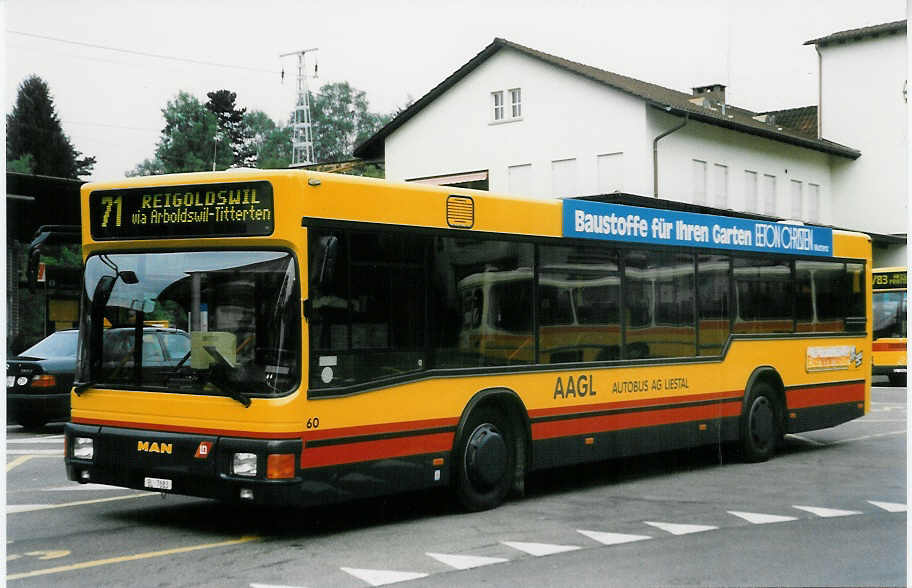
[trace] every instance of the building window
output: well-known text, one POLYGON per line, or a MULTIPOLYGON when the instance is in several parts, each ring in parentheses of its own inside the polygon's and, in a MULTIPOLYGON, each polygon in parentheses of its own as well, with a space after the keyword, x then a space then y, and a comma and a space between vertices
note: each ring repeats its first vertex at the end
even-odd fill
POLYGON ((808 220, 812 222, 820 222, 820 186, 809 182, 808 187, 808 220))
POLYGON ((532 195, 533 184, 532 181, 532 164, 521 164, 523 165, 508 166, 508 191, 511 194, 526 195, 532 195))
POLYGON ((748 170, 745 170, 745 202, 744 206, 746 211, 751 212, 758 212, 758 189, 757 172, 748 170))
POLYGON ((802 218, 803 204, 802 195, 803 197, 802 182, 798 180, 791 180, 790 184, 791 190, 791 217, 797 220, 802 218))
POLYGON ((776 176, 767 174, 764 174, 763 179, 763 213, 772 216, 776 215, 776 176))
POLYGON ((510 90, 509 90, 511 98, 512 110, 512 118, 518 118, 522 116, 521 97, 521 88, 515 88, 510 90))
POLYGON ((504 95, 503 91, 498 91, 496 92, 492 92, 493 102, 493 121, 500 121, 504 119, 504 95))
POLYGON ((598 193, 605 194, 617 191, 623 191, 623 152, 613 153, 597 155, 598 189, 598 193))
POLYGON ((707 167, 705 161, 695 159, 693 162, 693 204, 702 205, 706 203, 707 167))
POLYGON ((722 209, 728 208, 728 167, 721 164, 714 164, 714 175, 715 207, 722 209))
POLYGON ((552 161, 552 196, 557 197, 570 197, 578 195, 576 186, 577 174, 577 159, 569 159, 552 161))

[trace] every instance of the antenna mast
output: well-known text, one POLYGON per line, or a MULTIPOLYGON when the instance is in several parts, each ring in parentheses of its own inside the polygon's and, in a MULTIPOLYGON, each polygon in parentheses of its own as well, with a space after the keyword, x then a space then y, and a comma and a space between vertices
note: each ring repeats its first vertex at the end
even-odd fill
MULTIPOLYGON (((318 47, 284 54, 279 57, 294 55, 298 56, 297 97, 294 116, 292 141, 293 151, 291 167, 300 167, 314 163, 314 157, 310 110, 309 109, 309 95, 307 85, 307 74, 305 70, 305 57, 307 53, 317 51, 318 47)), ((317 77, 316 69, 313 78, 317 77)))

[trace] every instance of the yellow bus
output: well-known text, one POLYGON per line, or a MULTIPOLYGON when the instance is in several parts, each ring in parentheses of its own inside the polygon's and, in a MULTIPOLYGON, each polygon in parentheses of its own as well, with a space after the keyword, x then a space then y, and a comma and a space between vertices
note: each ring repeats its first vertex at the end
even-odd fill
POLYGON ((237 170, 88 184, 81 189, 84 277, 78 370, 66 432, 66 471, 71 480, 261 504, 312 505, 448 485, 469 511, 495 507, 512 491, 520 495, 528 472, 549 467, 722 442, 738 445, 748 462, 769 459, 784 434, 832 426, 864 415, 870 403, 871 245, 868 236, 830 229, 576 199, 530 200, 464 189, 405 184, 295 170, 237 170), (144 331, 155 320, 189 336, 190 347, 170 362, 150 362, 144 331), (105 332, 134 332, 115 344, 105 332))
POLYGON ((872 347, 873 375, 887 375, 892 386, 906 386, 907 362, 907 269, 903 267, 887 267, 873 269, 873 342, 872 347))

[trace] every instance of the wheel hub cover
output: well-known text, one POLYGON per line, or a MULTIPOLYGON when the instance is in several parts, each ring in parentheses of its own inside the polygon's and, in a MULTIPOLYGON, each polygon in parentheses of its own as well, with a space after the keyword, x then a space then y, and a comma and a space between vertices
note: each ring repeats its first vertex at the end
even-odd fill
POLYGON ((772 427, 773 413, 768 401, 762 398, 754 403, 751 413, 751 425, 752 435, 755 441, 760 445, 765 446, 769 441, 772 435, 772 427))
POLYGON ((504 438, 492 424, 482 424, 474 431, 467 446, 466 458, 467 472, 473 483, 487 487, 493 486, 505 475, 507 460, 507 448, 504 438))

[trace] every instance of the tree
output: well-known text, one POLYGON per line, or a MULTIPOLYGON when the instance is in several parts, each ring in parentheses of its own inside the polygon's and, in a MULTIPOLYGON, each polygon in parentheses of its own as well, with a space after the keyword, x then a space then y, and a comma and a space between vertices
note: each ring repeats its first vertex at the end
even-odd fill
POLYGON ((367 98, 365 92, 355 89, 345 82, 322 85, 317 94, 310 97, 312 126, 312 134, 314 141, 314 157, 316 162, 328 162, 350 159, 355 145, 367 138, 391 119, 390 115, 382 115, 370 112, 367 98))
POLYGON ((233 165, 249 167, 255 164, 256 156, 253 138, 247 131, 248 130, 244 123, 244 118, 247 108, 236 108, 236 93, 225 89, 216 91, 207 93, 209 99, 204 106, 217 117, 219 131, 223 139, 227 139, 227 148, 229 145, 234 158, 233 165))
POLYGON ((25 79, 19 86, 15 105, 6 118, 6 159, 10 170, 58 177, 76 179, 91 174, 96 162, 95 157, 83 157, 81 152, 75 149, 68 136, 64 133, 47 83, 35 74, 25 79))
POLYGON ((218 136, 218 121, 216 115, 211 112, 193 96, 186 92, 181 91, 162 111, 166 122, 156 147, 154 157, 143 161, 126 175, 131 176, 200 171, 229 168, 234 162, 234 155, 228 141, 218 136))
POLYGON ((245 133, 251 138, 255 164, 256 168, 271 169, 287 168, 290 164, 292 159, 292 130, 290 126, 279 127, 268 115, 261 111, 251 111, 244 115, 243 124, 245 128, 245 133))

